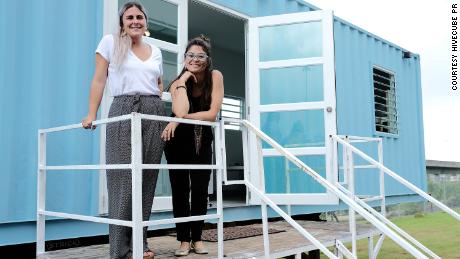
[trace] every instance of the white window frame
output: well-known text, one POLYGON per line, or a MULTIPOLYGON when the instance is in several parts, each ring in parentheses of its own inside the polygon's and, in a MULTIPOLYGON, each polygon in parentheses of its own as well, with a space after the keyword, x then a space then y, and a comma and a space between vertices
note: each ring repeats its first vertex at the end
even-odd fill
MULTIPOLYGON (((333 14, 330 10, 304 12, 252 18, 248 20, 247 32, 248 38, 248 56, 247 77, 249 81, 246 88, 249 110, 248 119, 260 129, 260 113, 271 111, 286 111, 324 109, 325 127, 325 147, 287 148, 296 155, 326 155, 326 178, 333 183, 337 180, 336 161, 332 161, 334 157, 334 150, 327 136, 337 133, 336 124, 335 72, 334 59, 333 14), (260 105, 260 69, 300 66, 322 64, 323 68, 324 101, 283 104, 260 105), (259 28, 270 26, 309 22, 322 21, 322 29, 323 57, 304 58, 276 61, 269 61, 263 62, 259 61, 259 28)), ((339 199, 328 190, 326 193, 299 194, 267 194, 278 204, 306 204, 310 205, 337 204, 339 199)), ((252 173, 250 177, 251 182, 263 191, 265 179, 263 175, 252 173)), ((249 140, 250 156, 258 155, 256 138, 252 135, 249 140)), ((263 156, 277 156, 278 152, 272 149, 263 149, 263 156)), ((252 163, 249 172, 260 172, 258 163, 252 163)), ((251 204, 260 204, 260 200, 252 195, 249 200, 251 204)), ((250 157, 250 161, 257 161, 257 157, 250 157)))

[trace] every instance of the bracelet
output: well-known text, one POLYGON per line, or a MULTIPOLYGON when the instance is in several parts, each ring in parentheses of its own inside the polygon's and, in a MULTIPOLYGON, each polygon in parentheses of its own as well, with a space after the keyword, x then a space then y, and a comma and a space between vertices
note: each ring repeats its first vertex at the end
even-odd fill
POLYGON ((180 89, 178 88, 183 88, 187 90, 186 86, 182 85, 178 85, 180 86, 176 86, 176 90, 180 89))

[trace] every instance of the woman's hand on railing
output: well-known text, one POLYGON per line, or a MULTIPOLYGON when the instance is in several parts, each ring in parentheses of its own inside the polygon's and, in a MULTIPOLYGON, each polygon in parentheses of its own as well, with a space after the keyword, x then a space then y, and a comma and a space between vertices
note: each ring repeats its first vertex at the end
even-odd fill
POLYGON ((83 128, 87 129, 91 129, 93 130, 97 127, 94 125, 92 125, 92 122, 97 119, 96 118, 92 116, 89 115, 83 119, 81 123, 83 128))
POLYGON ((176 127, 180 124, 176 122, 169 122, 163 131, 161 135, 161 139, 165 141, 169 141, 170 139, 174 137, 174 134, 176 127))

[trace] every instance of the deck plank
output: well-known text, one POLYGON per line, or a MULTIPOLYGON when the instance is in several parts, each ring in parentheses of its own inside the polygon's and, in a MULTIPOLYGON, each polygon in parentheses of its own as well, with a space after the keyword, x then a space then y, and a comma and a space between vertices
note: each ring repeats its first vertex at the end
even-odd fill
MULTIPOLYGON (((270 246, 270 252, 272 256, 280 257, 316 249, 313 245, 286 222, 281 221, 269 222, 269 227, 280 230, 285 230, 284 232, 269 234, 270 246)), ((346 242, 351 240, 351 235, 348 230, 348 222, 323 222, 303 221, 299 220, 298 223, 324 244, 328 246, 333 245, 336 239, 346 242)), ((256 258, 263 257, 263 236, 250 237, 224 241, 224 253, 227 258, 241 259, 244 258, 256 258)), ((108 244, 66 249, 48 252, 39 258, 48 259, 94 259, 109 258, 108 244)), ((174 251, 179 245, 174 236, 161 236, 148 239, 149 245, 156 253, 155 259, 175 258, 174 251)), ((205 259, 217 257, 217 242, 205 242, 210 252, 208 255, 199 255, 192 253, 185 258, 189 259, 205 259)), ((377 230, 371 226, 365 225, 358 225, 358 238, 364 238, 378 234, 377 230)), ((253 227, 260 227, 262 224, 254 224, 253 227)))

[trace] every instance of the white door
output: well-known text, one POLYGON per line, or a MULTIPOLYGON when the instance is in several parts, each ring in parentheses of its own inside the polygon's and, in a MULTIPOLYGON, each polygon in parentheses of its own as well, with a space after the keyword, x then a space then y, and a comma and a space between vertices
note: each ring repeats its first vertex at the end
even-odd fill
MULTIPOLYGON (((250 121, 324 177, 333 182, 337 173, 333 171, 332 150, 327 137, 331 134, 336 134, 336 113, 333 26, 333 15, 331 11, 314 11, 308 12, 253 18, 248 20, 248 81, 247 94, 249 98, 248 117, 250 121)), ((277 204, 336 204, 338 199, 315 181, 281 156, 267 144, 263 142, 262 146, 264 174, 259 176, 259 163, 251 163, 251 181, 266 192, 277 204)), ((250 139, 251 161, 256 161, 257 147, 256 139, 253 135, 250 139)), ((251 196, 251 203, 259 203, 257 197, 251 196)))
MULTIPOLYGON (((148 19, 148 29, 150 33, 150 37, 144 37, 144 40, 160 48, 162 52, 163 60, 163 68, 164 72, 163 79, 165 88, 175 78, 180 71, 183 58, 182 54, 184 51, 187 43, 188 13, 188 0, 137 0, 146 8, 148 19)), ((159 177, 157 183, 154 201, 152 210, 168 210, 172 209, 171 192, 167 170, 160 170, 159 177)), ((118 9, 130 0, 104 0, 104 34, 114 33, 114 25, 118 25, 118 9)), ((105 173, 101 173, 100 178, 100 195, 99 210, 101 214, 107 213, 107 198, 105 173)), ((108 111, 112 100, 106 91, 101 107, 101 117, 107 117, 108 111)), ((101 162, 105 163, 105 129, 101 129, 101 162)), ((167 163, 163 156, 162 163, 167 163)))

